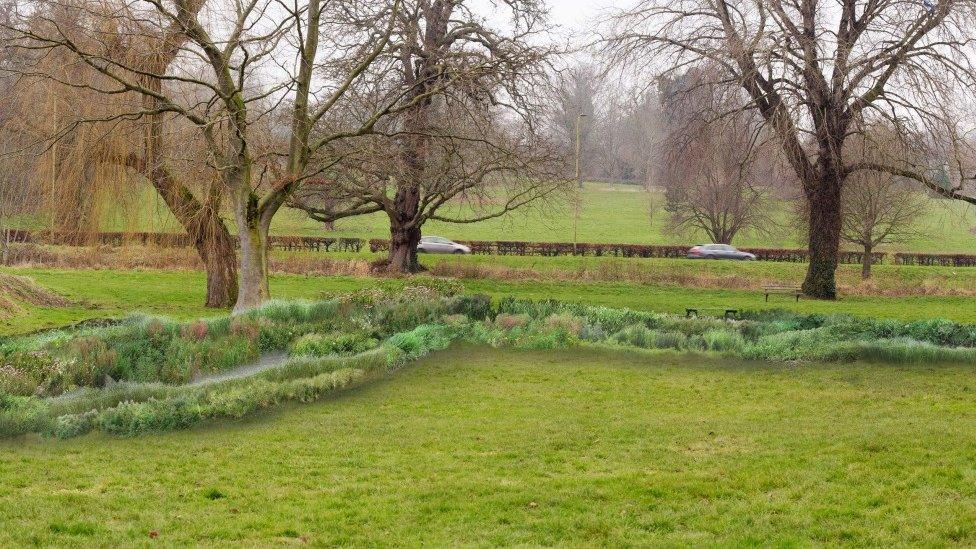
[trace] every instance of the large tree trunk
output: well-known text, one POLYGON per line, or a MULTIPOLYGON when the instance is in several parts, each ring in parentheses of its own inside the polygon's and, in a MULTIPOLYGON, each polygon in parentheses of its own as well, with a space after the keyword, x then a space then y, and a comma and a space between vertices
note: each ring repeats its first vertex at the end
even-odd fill
POLYGON ((842 182, 840 177, 831 176, 825 177, 811 185, 806 193, 809 207, 809 239, 808 243, 810 258, 807 274, 802 286, 803 293, 811 297, 830 300, 836 299, 836 287, 835 276, 838 260, 841 226, 841 192, 842 182))
POLYGON ((185 187, 173 178, 168 171, 157 160, 149 164, 149 178, 151 183, 190 237, 194 246, 204 263, 207 275, 206 307, 227 308, 234 304, 238 296, 237 263, 233 238, 219 214, 216 204, 204 205, 185 187))
POLYGON ((871 244, 866 244, 863 249, 862 268, 861 277, 865 280, 871 277, 872 260, 873 248, 871 244))
POLYGON ((417 257, 417 248, 422 233, 419 229, 409 228, 391 224, 391 237, 389 254, 384 266, 387 271, 394 274, 414 273, 422 270, 417 257))
POLYGON ((238 313, 259 306, 270 298, 268 275, 267 229, 245 204, 245 208, 237 208, 238 237, 240 249, 240 267, 238 297, 233 312, 238 313))
POLYGON ((224 226, 222 231, 211 233, 205 238, 197 241, 196 249, 204 261, 207 279, 206 307, 215 308, 228 308, 235 304, 238 294, 237 263, 237 257, 234 247, 234 241, 224 226))
MULTIPOLYGON (((394 210, 389 213, 391 224, 391 245, 386 268, 390 273, 401 274, 417 272, 421 269, 418 261, 416 248, 420 241, 421 229, 417 222, 420 211, 420 182, 425 170, 427 156, 426 151, 426 139, 420 135, 408 137, 402 155, 405 168, 393 202, 394 210)), ((422 128, 426 126, 416 121, 425 117, 425 112, 415 117, 411 117, 410 127, 422 128)))

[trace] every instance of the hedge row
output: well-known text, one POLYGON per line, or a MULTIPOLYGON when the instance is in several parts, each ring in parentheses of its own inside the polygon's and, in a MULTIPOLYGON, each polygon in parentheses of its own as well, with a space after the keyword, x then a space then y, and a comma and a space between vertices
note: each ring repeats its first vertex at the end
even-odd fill
MULTIPOLYGON (((790 262, 807 262, 809 258, 809 250, 801 249, 755 248, 741 248, 741 250, 755 254, 758 260, 767 261, 790 262)), ((838 254, 838 261, 843 264, 862 264, 864 257, 864 253, 856 251, 840 251, 838 254)), ((871 254, 872 264, 882 264, 885 260, 887 254, 876 252, 871 254)))
POLYGON ((894 253, 894 263, 898 265, 948 266, 961 267, 969 267, 976 266, 976 255, 954 254, 934 254, 912 253, 894 253))
MULTIPOLYGON (((475 255, 489 255, 542 256, 547 257, 570 256, 661 258, 686 258, 688 246, 626 244, 533 242, 529 241, 459 241, 469 246, 475 255)), ((96 244, 116 246, 127 244, 155 245, 165 247, 189 247, 193 244, 188 235, 174 233, 124 232, 81 233, 49 231, 32 231, 21 229, 7 229, 2 233, 8 243, 41 243, 76 246, 96 244)), ((364 249, 367 243, 366 239, 299 236, 269 236, 270 248, 291 251, 347 251, 358 252, 364 249)), ((976 255, 950 254, 894 253, 893 264, 908 265, 969 267, 976 266, 976 255)), ((808 262, 809 252, 804 249, 767 248, 740 248, 755 255, 760 261, 793 262, 808 262)), ((864 253, 855 251, 840 251, 838 258, 841 264, 861 264, 864 253)), ((389 251, 390 241, 385 239, 368 240, 369 249, 373 252, 389 251)), ((886 253, 872 253, 873 264, 885 263, 886 253)))
MULTIPOLYGON (((508 241, 459 241, 471 248, 473 254, 482 255, 506 255, 555 257, 568 255, 601 257, 680 258, 686 257, 689 246, 619 244, 563 243, 508 241)), ((809 254, 807 250, 801 249, 742 248, 741 250, 756 254, 757 260, 787 262, 807 262, 809 254)), ((863 259, 863 252, 843 251, 839 255, 840 263, 860 264, 863 259)), ((390 240, 373 239, 369 241, 371 252, 389 251, 390 240)), ((878 264, 884 261, 886 253, 872 253, 872 262, 878 264)))
MULTIPOLYGON (((164 247, 189 247, 194 244, 187 234, 144 232, 112 232, 90 233, 47 231, 31 231, 20 229, 9 229, 4 231, 7 242, 14 243, 42 243, 58 245, 79 246, 96 244, 114 246, 129 244, 154 245, 164 247)), ((361 251, 365 244, 365 239, 298 236, 269 236, 269 244, 273 249, 317 251, 361 251)))

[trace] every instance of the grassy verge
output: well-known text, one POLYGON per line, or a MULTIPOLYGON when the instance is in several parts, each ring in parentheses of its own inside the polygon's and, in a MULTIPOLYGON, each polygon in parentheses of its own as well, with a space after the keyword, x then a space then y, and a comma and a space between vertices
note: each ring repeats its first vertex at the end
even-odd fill
MULTIPOLYGON (((421 260, 433 275, 453 278, 532 281, 624 282, 706 288, 721 288, 759 290, 766 284, 799 284, 805 276, 807 265, 802 263, 704 261, 679 259, 592 257, 449 256, 440 255, 424 255, 421 260)), ((204 270, 201 261, 192 249, 137 246, 111 247, 30 246, 15 248, 13 265, 48 269, 185 270, 204 270)), ((873 278, 864 282, 858 265, 841 265, 836 273, 840 295, 896 297, 910 295, 976 296, 976 268, 886 265, 875 265, 873 278)), ((270 268, 274 273, 340 276, 369 276, 369 263, 382 256, 375 253, 286 251, 276 250, 272 253, 270 268)))
POLYGON ((110 439, 97 435, 65 442, 35 439, 0 446, 0 545, 133 545, 152 541, 181 545, 214 544, 267 545, 305 540, 320 545, 648 545, 831 545, 964 545, 976 542, 971 516, 976 512, 971 459, 976 423, 971 405, 972 367, 966 366, 809 365, 799 368, 715 359, 614 353, 592 350, 526 352, 463 347, 435 355, 389 379, 316 404, 289 407, 245 420, 138 439, 110 439))
MULTIPOLYGON (((806 313, 847 313, 865 317, 911 320, 930 318, 945 318, 959 322, 976 322, 976 309, 972 306, 973 298, 962 296, 924 296, 890 297, 851 296, 834 302, 802 300, 798 303, 787 297, 773 297, 767 304, 759 292, 751 290, 684 288, 671 285, 597 282, 464 280, 463 285, 467 293, 485 293, 497 298, 509 296, 530 299, 558 299, 563 301, 662 312, 683 313, 686 307, 729 307, 747 310, 780 308, 806 313)), ((183 319, 214 315, 221 312, 202 308, 205 277, 198 272, 36 269, 7 269, 3 272, 27 275, 43 285, 83 304, 74 307, 53 309, 30 307, 22 314, 0 320, 0 333, 22 333, 53 326, 60 326, 88 318, 119 316, 135 311, 172 316, 183 319)), ((272 295, 281 299, 319 298, 326 294, 349 292, 364 288, 381 287, 393 288, 407 284, 407 280, 346 277, 276 275, 271 278, 272 295)))

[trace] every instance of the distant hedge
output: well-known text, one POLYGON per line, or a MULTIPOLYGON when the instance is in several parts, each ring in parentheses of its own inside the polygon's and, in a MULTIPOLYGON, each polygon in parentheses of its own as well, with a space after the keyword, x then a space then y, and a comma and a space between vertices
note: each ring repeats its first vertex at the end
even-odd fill
MULTIPOLYGON (((491 255, 540 256, 546 257, 571 256, 660 258, 685 258, 690 246, 590 243, 566 243, 519 241, 458 241, 469 246, 475 255, 491 255)), ((41 243, 76 246, 97 244, 115 246, 127 244, 153 245, 165 247, 188 247, 193 244, 188 235, 175 233, 130 232, 77 233, 50 231, 33 231, 21 229, 6 229, 1 235, 10 243, 41 243)), ((269 236, 270 248, 291 251, 348 251, 359 252, 368 246, 372 252, 389 251, 389 240, 300 236, 269 236)), ((976 255, 909 253, 893 253, 893 263, 899 265, 970 267, 976 266, 976 255)), ((804 249, 776 248, 739 248, 756 255, 757 260, 800 263, 808 261, 809 253, 804 249)), ((864 253, 855 251, 840 251, 838 258, 841 264, 861 264, 864 253)), ((885 263, 886 253, 872 253, 873 264, 885 263)))
MULTIPOLYGON (((20 229, 10 229, 5 231, 7 242, 16 243, 41 243, 71 246, 100 245, 119 246, 127 244, 154 245, 164 247, 189 247, 194 244, 188 235, 176 233, 138 232, 111 232, 87 233, 48 231, 31 231, 20 229)), ((319 251, 361 251, 367 242, 363 239, 352 238, 317 237, 303 236, 274 236, 267 238, 272 249, 319 251)))
POLYGON ((976 255, 954 254, 935 254, 913 253, 894 253, 894 263, 900 265, 946 266, 965 267, 969 267, 976 266, 976 255))

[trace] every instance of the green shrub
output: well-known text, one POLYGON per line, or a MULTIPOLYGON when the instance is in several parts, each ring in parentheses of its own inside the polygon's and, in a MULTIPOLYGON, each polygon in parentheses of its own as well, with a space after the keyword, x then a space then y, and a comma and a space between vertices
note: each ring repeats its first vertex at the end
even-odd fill
POLYGON ((962 346, 973 347, 975 343, 973 329, 947 320, 939 319, 917 321, 909 324, 896 334, 899 336, 943 346, 962 346))
POLYGON ((803 315, 785 311, 744 313, 745 320, 732 322, 711 318, 689 319, 669 315, 558 302, 503 299, 496 312, 489 297, 454 295, 449 283, 435 289, 426 285, 402 289, 400 280, 383 283, 388 292, 374 290, 321 302, 273 302, 244 314, 183 323, 136 315, 117 323, 59 330, 0 341, 0 437, 38 431, 65 438, 96 430, 125 435, 184 427, 212 417, 240 417, 287 400, 308 401, 449 346, 452 340, 515 348, 552 349, 575 345, 582 341, 681 351, 704 351, 762 360, 880 361, 893 363, 976 362, 976 327, 940 320, 907 323, 856 318, 848 315, 803 315), (216 372, 251 362, 263 352, 285 350, 295 357, 283 364, 245 379, 226 380, 201 386, 167 385, 158 382, 184 383, 200 373, 216 372), (55 400, 30 395, 58 395, 79 387, 84 389, 55 400), (107 374, 120 383, 99 389, 107 374))
POLYGON ((451 344, 451 338, 447 328, 440 325, 427 324, 419 326, 412 331, 395 334, 387 340, 386 345, 400 350, 403 354, 395 358, 399 361, 390 365, 400 364, 399 360, 415 360, 433 351, 446 349, 451 344))
POLYGON ((408 299, 393 301, 386 301, 378 303, 374 306, 374 320, 377 327, 383 335, 391 335, 395 333, 411 330, 420 325, 435 322, 447 312, 446 303, 438 298, 428 299, 408 299))
POLYGON ((535 329, 521 330, 508 333, 515 336, 509 340, 509 345, 517 348, 530 349, 541 349, 546 350, 567 348, 575 345, 579 342, 579 338, 577 334, 573 333, 562 327, 552 328, 548 328, 543 326, 535 329))
POLYGON ((296 356, 302 355, 307 356, 351 355, 361 353, 378 346, 378 341, 362 333, 334 333, 332 334, 309 334, 300 338, 293 343, 289 351, 289 355, 296 356))
POLYGON ((4 438, 17 436, 29 433, 43 432, 49 429, 52 419, 49 409, 41 399, 34 397, 21 397, 0 393, 0 437, 4 438))
POLYGON ((194 395, 181 395, 167 400, 151 400, 139 403, 125 402, 98 414, 97 423, 100 430, 108 433, 126 436, 131 436, 148 432, 161 431, 185 428, 198 422, 203 418, 201 407, 194 395))
POLYGON ((643 348, 684 350, 688 347, 689 338, 681 332, 653 330, 641 324, 636 324, 626 327, 612 336, 611 341, 618 343, 643 348))
POLYGON ((17 368, 9 364, 0 366, 0 395, 5 393, 25 396, 33 394, 38 386, 39 378, 17 368))
POLYGON ((858 360, 874 362, 905 364, 917 364, 955 362, 971 363, 976 362, 976 349, 971 348, 938 346, 928 342, 923 342, 908 338, 897 338, 895 339, 868 341, 850 341, 836 343, 825 349, 814 358, 825 361, 853 361, 858 360))
POLYGON ((744 358, 763 360, 788 360, 811 359, 824 353, 830 341, 830 331, 826 328, 810 329, 783 332, 763 337, 754 343, 745 347, 741 353, 744 358))
POLYGON ((94 430, 96 425, 96 419, 98 418, 99 412, 95 410, 90 411, 77 414, 64 415, 56 418, 51 428, 50 435, 58 438, 70 438, 86 434, 94 430))
POLYGON ((301 356, 293 358, 281 366, 258 374, 253 379, 260 379, 277 382, 303 378, 308 378, 345 369, 353 369, 365 372, 373 372, 385 370, 388 364, 386 348, 376 348, 358 355, 341 357, 340 356, 316 357, 301 356))
POLYGON ((474 320, 489 320, 494 318, 495 314, 490 297, 483 294, 477 294, 475 295, 460 295, 452 298, 447 303, 446 309, 449 314, 460 314, 474 320))
POLYGON ((600 323, 584 323, 581 328, 580 335, 581 340, 593 342, 601 342, 607 339, 608 335, 600 323))
POLYGON ((702 335, 703 342, 706 350, 718 352, 731 353, 740 353, 747 343, 740 333, 727 330, 713 330, 705 331, 702 335))

